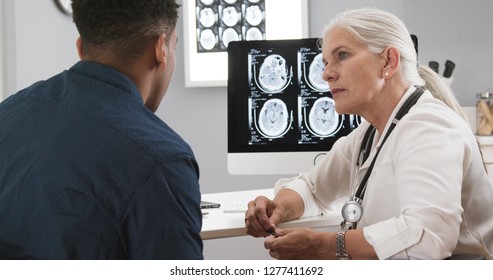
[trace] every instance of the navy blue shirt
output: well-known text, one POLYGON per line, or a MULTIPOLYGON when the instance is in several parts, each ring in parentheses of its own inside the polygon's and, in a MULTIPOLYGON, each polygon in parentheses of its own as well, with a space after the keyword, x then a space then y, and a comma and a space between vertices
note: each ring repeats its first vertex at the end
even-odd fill
POLYGON ((68 70, 45 81, 39 82, 15 94, 0 104, 0 259, 202 259, 203 244, 199 234, 202 226, 202 217, 200 208, 199 169, 191 149, 179 136, 151 111, 146 108, 135 84, 126 76, 110 67, 93 62, 81 61, 68 70))

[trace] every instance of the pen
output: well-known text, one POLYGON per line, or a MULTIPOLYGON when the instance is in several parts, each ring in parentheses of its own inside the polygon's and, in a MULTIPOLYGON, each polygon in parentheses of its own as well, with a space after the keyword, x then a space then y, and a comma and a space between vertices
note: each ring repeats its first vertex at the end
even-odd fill
POLYGON ((271 228, 272 229, 268 229, 267 232, 272 235, 276 237, 278 237, 278 236, 275 232, 275 230, 271 228))

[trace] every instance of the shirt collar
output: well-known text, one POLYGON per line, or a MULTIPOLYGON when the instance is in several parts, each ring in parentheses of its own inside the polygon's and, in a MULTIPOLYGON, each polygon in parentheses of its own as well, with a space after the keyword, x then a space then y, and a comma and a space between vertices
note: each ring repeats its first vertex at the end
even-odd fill
POLYGON ((76 63, 70 70, 78 72, 82 74, 93 78, 109 84, 129 94, 140 103, 144 105, 143 99, 137 87, 133 81, 127 76, 116 69, 108 65, 102 64, 97 62, 84 60, 76 63))
MULTIPOLYGON (((413 94, 416 89, 416 87, 414 86, 410 86, 406 92, 404 94, 399 101, 397 105, 394 109, 389 119, 388 120, 383 132, 381 135, 385 135, 387 132, 396 115, 400 109, 409 97, 413 94)), ((381 143, 382 138, 381 140, 380 134, 377 129, 375 136, 376 139, 378 139, 377 147, 379 147, 381 143)))

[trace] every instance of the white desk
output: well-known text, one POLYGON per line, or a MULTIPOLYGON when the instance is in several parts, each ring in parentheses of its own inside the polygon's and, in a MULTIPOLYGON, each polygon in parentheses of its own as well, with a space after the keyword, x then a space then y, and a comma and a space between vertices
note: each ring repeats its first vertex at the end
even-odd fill
MULTIPOLYGON (((203 211, 209 213, 203 216, 203 222, 201 234, 202 240, 211 239, 241 236, 245 236, 246 234, 244 223, 244 213, 224 213, 222 208, 216 208, 204 209, 203 211)), ((263 195, 269 198, 273 198, 274 194, 273 189, 261 189, 244 191, 228 192, 203 194, 201 200, 217 202, 223 205, 230 204, 247 203, 259 195, 263 195)), ((342 220, 339 212, 332 215, 327 215, 303 218, 287 222, 279 225, 280 228, 293 227, 308 227, 312 228, 329 227, 339 227, 342 220)))

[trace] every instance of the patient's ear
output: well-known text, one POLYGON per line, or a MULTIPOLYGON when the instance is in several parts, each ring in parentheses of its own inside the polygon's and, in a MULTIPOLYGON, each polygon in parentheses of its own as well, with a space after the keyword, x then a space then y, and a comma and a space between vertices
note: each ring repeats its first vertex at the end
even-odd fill
POLYGON ((82 41, 81 37, 77 37, 79 38, 76 41, 76 45, 79 57, 82 61, 84 54, 84 53, 82 41))
POLYGON ((155 53, 155 59, 156 61, 159 65, 159 67, 165 67, 166 65, 166 57, 167 53, 166 52, 167 48, 166 43, 166 38, 165 34, 161 34, 157 39, 155 42, 155 47, 154 45, 155 53))

